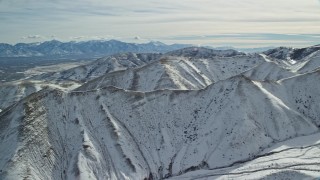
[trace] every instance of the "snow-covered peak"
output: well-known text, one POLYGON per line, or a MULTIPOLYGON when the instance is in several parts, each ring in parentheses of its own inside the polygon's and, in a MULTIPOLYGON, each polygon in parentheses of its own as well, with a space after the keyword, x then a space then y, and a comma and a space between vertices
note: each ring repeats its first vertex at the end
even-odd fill
POLYGON ((294 60, 295 61, 300 61, 302 60, 313 53, 320 50, 320 47, 318 46, 310 46, 312 47, 302 48, 291 48, 281 47, 269 50, 264 52, 264 54, 268 55, 269 57, 286 60, 290 61, 294 60))
POLYGON ((271 49, 264 52, 264 54, 269 56, 270 57, 274 58, 287 60, 290 56, 290 55, 294 49, 292 48, 282 47, 278 47, 280 48, 271 49))
POLYGON ((167 45, 159 41, 152 41, 146 44, 149 44, 147 45, 161 46, 165 46, 167 45))

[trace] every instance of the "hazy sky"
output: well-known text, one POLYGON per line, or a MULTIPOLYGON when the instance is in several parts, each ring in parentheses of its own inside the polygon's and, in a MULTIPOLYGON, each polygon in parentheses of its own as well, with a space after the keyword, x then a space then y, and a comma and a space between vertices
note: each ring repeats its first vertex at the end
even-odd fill
POLYGON ((303 46, 320 44, 320 0, 314 0, 112 0, 76 0, 70 1, 64 0, 0 0, 0 42, 10 43, 25 42, 35 42, 54 39, 63 41, 97 39, 115 39, 139 43, 157 39, 166 43, 186 43, 219 46, 256 47, 261 46, 303 46))

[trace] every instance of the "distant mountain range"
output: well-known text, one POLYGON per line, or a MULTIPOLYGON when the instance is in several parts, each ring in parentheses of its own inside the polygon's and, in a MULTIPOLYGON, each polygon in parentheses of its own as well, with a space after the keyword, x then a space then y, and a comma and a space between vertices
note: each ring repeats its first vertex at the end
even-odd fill
POLYGON ((180 44, 167 45, 163 43, 155 41, 143 44, 127 43, 115 40, 103 41, 99 41, 95 40, 93 41, 77 42, 73 41, 69 42, 62 42, 55 40, 38 43, 19 43, 15 45, 0 43, 0 57, 22 57, 45 56, 77 56, 79 55, 88 57, 109 55, 117 53, 132 52, 138 53, 151 52, 157 52, 161 53, 170 51, 186 47, 192 45, 180 44))
MULTIPOLYGON (((187 47, 194 46, 190 44, 176 44, 168 45, 158 41, 152 41, 148 43, 141 44, 121 42, 116 40, 102 41, 97 40, 78 42, 73 41, 69 42, 62 42, 55 40, 43 42, 33 43, 20 43, 13 45, 8 44, 4 43, 0 43, 0 57, 50 57, 55 56, 60 57, 71 56, 78 57, 76 56, 87 57, 100 57, 113 54, 130 52, 137 53, 164 53, 187 47)), ((251 53, 256 52, 262 52, 272 48, 273 47, 249 48, 236 48, 227 46, 223 47, 215 47, 215 48, 206 46, 206 48, 214 49, 219 50, 224 50, 233 49, 238 51, 251 53)))

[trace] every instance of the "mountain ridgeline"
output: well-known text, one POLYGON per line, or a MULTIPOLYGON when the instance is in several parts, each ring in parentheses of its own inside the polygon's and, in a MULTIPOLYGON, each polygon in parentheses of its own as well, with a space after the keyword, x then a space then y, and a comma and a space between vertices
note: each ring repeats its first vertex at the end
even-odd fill
POLYGON ((2 104, 0 115, 0 179, 130 179, 134 180, 181 179, 312 179, 320 176, 320 110, 320 58, 320 50, 316 46, 301 49, 283 48, 273 49, 260 54, 247 54, 232 50, 215 50, 199 47, 190 47, 163 53, 121 53, 102 58, 88 64, 59 72, 45 73, 20 82, 12 82, 0 87, 0 92, 6 92, 18 86, 17 90, 0 100, 2 104), (32 89, 32 83, 36 88, 32 89))
POLYGON ((62 42, 55 40, 38 43, 20 43, 13 45, 8 44, 0 43, 0 57, 23 57, 46 56, 50 57, 55 56, 77 56, 85 57, 100 56, 104 56, 113 54, 117 53, 130 52, 140 53, 147 52, 167 52, 189 46, 187 45, 177 44, 169 45, 159 42, 151 42, 143 44, 127 43, 115 40, 104 41, 100 40, 77 42, 73 41, 69 42, 62 42))

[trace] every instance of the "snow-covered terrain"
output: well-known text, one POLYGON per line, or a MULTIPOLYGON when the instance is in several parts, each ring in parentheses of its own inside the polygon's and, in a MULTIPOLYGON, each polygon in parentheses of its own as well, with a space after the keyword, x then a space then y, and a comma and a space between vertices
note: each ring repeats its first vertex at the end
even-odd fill
POLYGON ((157 60, 161 57, 161 53, 144 53, 140 54, 132 53, 121 53, 102 58, 85 65, 76 67, 68 70, 54 73, 48 73, 33 77, 32 79, 41 80, 51 81, 55 80, 62 81, 68 80, 80 82, 85 82, 101 76, 108 73, 121 70, 143 66, 157 60))
POLYGON ((76 67, 83 65, 88 64, 88 62, 82 61, 76 61, 78 62, 62 63, 51 65, 43 66, 39 66, 32 68, 29 69, 23 72, 24 73, 26 77, 30 77, 38 75, 45 73, 54 72, 58 72, 63 71, 76 67))
POLYGON ((62 89, 60 90, 67 91, 72 90, 80 86, 82 84, 80 84, 73 82, 53 83, 40 81, 36 81, 22 80, 23 81, 18 81, 5 83, 0 85, 0 109, 4 109, 12 105, 31 94, 39 91, 45 88, 58 89, 62 89))
MULTIPOLYGON (((0 112, 0 179, 220 179, 312 179, 320 177, 320 161, 318 156, 320 147, 320 83, 319 56, 316 50, 293 63, 286 59, 275 58, 266 54, 248 55, 230 50, 218 52, 201 48, 187 48, 162 55, 153 55, 146 63, 127 70, 121 70, 118 59, 105 66, 112 70, 104 71, 96 71, 98 78, 87 72, 96 72, 91 69, 62 78, 77 77, 76 81, 88 82, 75 90, 69 91, 58 89, 46 88, 25 98, 0 112)), ((129 54, 124 54, 123 62, 129 54)), ((131 57, 138 57, 135 53, 131 57)))
POLYGON ((283 47, 270 50, 266 51, 263 56, 267 59, 269 59, 269 62, 273 62, 277 64, 281 67, 289 70, 295 73, 300 74, 311 72, 319 68, 320 64, 319 57, 320 59, 320 46, 313 46, 311 47, 298 49, 290 48, 285 48, 283 47))
POLYGON ((189 57, 199 59, 209 59, 215 57, 231 57, 245 55, 245 53, 239 52, 235 50, 230 49, 224 50, 218 50, 210 49, 202 47, 188 47, 186 48, 185 48, 173 51, 166 53, 167 55, 172 56, 176 56, 189 57))
POLYGON ((204 48, 188 48, 171 52, 162 56, 160 60, 142 67, 128 70, 118 71, 113 73, 107 74, 85 84, 77 90, 87 90, 101 88, 109 86, 113 86, 124 89, 138 91, 150 91, 162 89, 172 89, 181 90, 202 89, 215 82, 229 78, 238 75, 251 69, 264 62, 264 58, 258 55, 247 55, 230 50, 222 51, 217 51, 204 48))
MULTIPOLYGON (((158 53, 143 54, 127 53, 121 53, 123 54, 118 54, 99 59, 91 63, 79 66, 69 69, 61 71, 55 72, 51 72, 51 67, 41 69, 48 72, 44 73, 43 71, 40 75, 33 76, 25 80, 4 83, 0 85, 0 109, 4 109, 17 102, 23 98, 42 89, 46 87, 56 88, 64 90, 72 90, 77 87, 83 84, 84 82, 109 73, 115 71, 131 68, 142 66, 157 60, 162 55, 158 53)), ((68 63, 64 68, 70 66, 68 63)), ((29 70, 35 74, 34 70, 29 70)), ((54 67, 56 69, 58 68, 54 67)))
POLYGON ((168 179, 177 180, 183 179, 186 180, 194 180, 227 179, 257 179, 272 180, 277 179, 281 180, 286 179, 315 179, 315 177, 319 177, 320 163, 319 152, 320 154, 320 132, 312 135, 293 138, 289 140, 277 143, 269 148, 266 149, 255 158, 250 161, 243 162, 239 162, 230 167, 219 168, 210 170, 198 170, 187 173, 180 176, 173 177, 168 179))
MULTIPOLYGON (((319 67, 319 51, 315 51, 307 56, 302 60, 295 64, 290 64, 285 60, 277 59, 264 55, 249 55, 232 50, 216 50, 192 47, 170 52, 165 54, 151 53, 138 54, 134 53, 123 53, 114 55, 99 59, 91 63, 66 70, 57 72, 49 72, 31 77, 28 84, 31 82, 45 81, 44 84, 52 84, 52 86, 71 83, 81 85, 86 81, 90 81, 78 89, 81 90, 87 90, 109 86, 113 86, 125 89, 139 91, 149 91, 161 89, 179 89, 183 90, 192 89, 201 89, 213 83, 242 73, 246 76, 254 80, 273 81, 312 71, 319 67)), ((28 93, 21 93, 24 88, 20 88, 18 84, 25 84, 25 80, 20 82, 8 83, 12 85, 1 85, 0 88, 6 96, 1 97, 0 105, 3 109, 16 102, 28 95, 41 89, 42 88, 28 88, 28 93), (10 89, 18 89, 14 91, 10 89)))
POLYGON ((263 54, 259 54, 264 58, 265 61, 257 66, 243 73, 246 77, 248 77, 253 80, 268 81, 276 81, 285 78, 291 77, 298 74, 293 70, 294 68, 285 64, 283 64, 283 62, 276 61, 263 54))
POLYGON ((302 60, 306 57, 310 55, 315 52, 320 50, 320 46, 318 44, 317 46, 313 46, 305 48, 293 48, 281 47, 269 50, 264 52, 264 54, 268 55, 270 57, 279 59, 290 60, 298 60, 296 61, 302 60))

